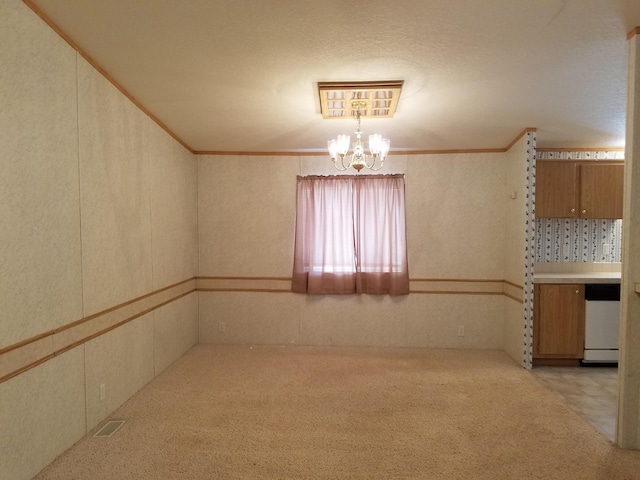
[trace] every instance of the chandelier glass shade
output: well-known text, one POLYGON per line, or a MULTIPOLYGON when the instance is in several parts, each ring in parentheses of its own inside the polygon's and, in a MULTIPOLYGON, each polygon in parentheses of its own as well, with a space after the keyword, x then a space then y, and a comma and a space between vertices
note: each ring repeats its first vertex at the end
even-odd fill
POLYGON ((351 153, 349 153, 350 141, 350 135, 338 135, 337 138, 328 141, 328 149, 335 168, 340 171, 344 171, 353 168, 358 171, 365 168, 376 171, 381 169, 388 154, 391 140, 382 138, 382 136, 378 134, 369 135, 369 139, 368 146, 369 154, 366 153, 364 145, 362 141, 362 133, 360 123, 360 108, 366 104, 362 101, 354 100, 351 105, 356 109, 356 115, 357 127, 355 133, 356 138, 353 144, 351 153))

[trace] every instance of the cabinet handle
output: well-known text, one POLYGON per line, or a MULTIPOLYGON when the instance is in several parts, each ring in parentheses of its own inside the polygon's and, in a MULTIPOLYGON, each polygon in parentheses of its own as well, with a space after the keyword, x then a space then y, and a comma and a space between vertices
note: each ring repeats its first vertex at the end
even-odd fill
POLYGON ((575 293, 578 294, 580 293, 580 290, 576 290, 575 293))
POLYGON ((573 208, 569 211, 572 213, 575 213, 575 208, 573 208))
POLYGON ((586 214, 587 213, 586 209, 583 209, 582 212, 582 214, 586 214))

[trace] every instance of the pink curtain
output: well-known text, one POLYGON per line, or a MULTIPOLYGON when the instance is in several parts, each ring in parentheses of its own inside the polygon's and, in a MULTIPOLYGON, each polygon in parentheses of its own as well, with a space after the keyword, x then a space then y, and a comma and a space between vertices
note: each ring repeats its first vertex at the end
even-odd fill
POLYGON ((406 242, 404 191, 404 175, 355 175, 324 177, 318 176, 298 177, 297 192, 297 210, 293 281, 293 292, 316 294, 340 294, 359 293, 399 295, 409 293, 409 283, 406 242))

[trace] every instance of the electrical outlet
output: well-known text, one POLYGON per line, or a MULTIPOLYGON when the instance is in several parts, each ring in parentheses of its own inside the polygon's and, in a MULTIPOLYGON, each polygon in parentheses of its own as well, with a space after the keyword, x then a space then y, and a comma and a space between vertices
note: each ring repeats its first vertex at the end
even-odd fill
POLYGON ((460 325, 459 327, 458 325, 458 336, 460 337, 464 337, 465 335, 465 330, 464 325, 460 325))
POLYGON ((101 383, 99 387, 99 397, 100 401, 103 401, 105 399, 106 395, 106 387, 104 383, 101 383))
POLYGON ((226 322, 219 322, 219 324, 218 331, 222 333, 226 332, 226 322))

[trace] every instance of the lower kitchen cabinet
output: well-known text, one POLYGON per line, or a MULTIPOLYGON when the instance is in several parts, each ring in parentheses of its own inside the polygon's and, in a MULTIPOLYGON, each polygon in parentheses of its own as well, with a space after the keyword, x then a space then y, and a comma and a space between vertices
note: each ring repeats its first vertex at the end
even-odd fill
POLYGON ((534 365, 578 365, 583 356, 584 346, 585 306, 585 291, 584 284, 536 284, 534 292, 534 340, 533 353, 534 365))

